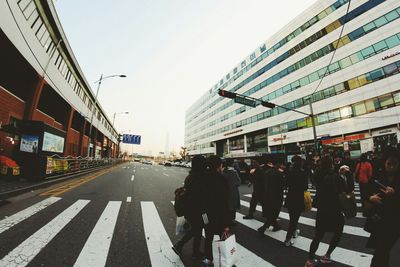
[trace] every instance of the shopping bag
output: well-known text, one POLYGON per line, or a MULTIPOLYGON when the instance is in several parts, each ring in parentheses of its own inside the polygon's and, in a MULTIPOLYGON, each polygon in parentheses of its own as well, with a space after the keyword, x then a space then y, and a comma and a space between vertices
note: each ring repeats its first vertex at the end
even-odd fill
POLYGON ((213 246, 212 244, 213 252, 213 259, 214 267, 230 267, 236 264, 238 260, 236 242, 235 235, 230 235, 227 239, 223 240, 217 240, 213 241, 213 246))
POLYGON ((304 208, 305 206, 304 211, 306 212, 310 211, 312 208, 312 202, 311 195, 309 191, 304 191, 304 208))
POLYGON ((190 228, 190 224, 188 223, 184 217, 185 216, 180 216, 182 217, 177 217, 176 226, 176 235, 184 234, 188 232, 190 228))
POLYGON ((353 218, 355 217, 357 213, 357 209, 355 196, 354 193, 348 194, 342 193, 339 197, 342 207, 343 212, 346 218, 353 218))

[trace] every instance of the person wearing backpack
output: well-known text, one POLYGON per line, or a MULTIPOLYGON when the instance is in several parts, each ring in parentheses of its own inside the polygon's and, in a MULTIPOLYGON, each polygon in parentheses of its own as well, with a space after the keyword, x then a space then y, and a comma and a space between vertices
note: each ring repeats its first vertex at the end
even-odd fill
POLYGON ((203 261, 204 266, 213 266, 212 244, 214 235, 218 235, 222 237, 224 233, 228 235, 230 228, 231 220, 229 207, 228 203, 229 195, 228 183, 222 174, 223 169, 222 165, 222 161, 218 156, 212 155, 207 158, 207 170, 205 178, 207 191, 204 195, 205 211, 205 235, 206 235, 204 247, 205 257, 203 261))
POLYGON ((372 179, 373 169, 371 164, 368 160, 367 155, 365 153, 361 155, 359 164, 358 162, 355 169, 355 180, 359 183, 361 202, 364 209, 364 206, 366 200, 367 202, 368 194, 368 185, 370 181, 371 177, 372 179))
POLYGON ((333 161, 330 156, 324 156, 321 160, 321 166, 318 174, 319 183, 317 183, 317 191, 318 199, 317 204, 316 227, 315 235, 311 243, 308 258, 305 264, 305 267, 315 267, 318 263, 315 259, 315 254, 322 239, 326 232, 333 232, 334 234, 330 242, 329 248, 324 256, 320 260, 321 263, 328 264, 332 262, 330 255, 334 250, 338 244, 343 233, 344 221, 344 217, 340 200, 340 195, 345 192, 345 186, 344 181, 334 170, 333 161))
POLYGON ((188 176, 186 178, 184 184, 184 195, 183 199, 184 213, 185 218, 191 226, 189 230, 172 248, 175 253, 181 256, 183 247, 189 240, 193 238, 193 247, 192 258, 193 260, 202 258, 203 255, 200 251, 200 247, 202 232, 204 225, 202 215, 205 211, 206 208, 204 203, 207 192, 205 177, 206 163, 206 159, 200 155, 196 155, 192 160, 192 166, 188 176))

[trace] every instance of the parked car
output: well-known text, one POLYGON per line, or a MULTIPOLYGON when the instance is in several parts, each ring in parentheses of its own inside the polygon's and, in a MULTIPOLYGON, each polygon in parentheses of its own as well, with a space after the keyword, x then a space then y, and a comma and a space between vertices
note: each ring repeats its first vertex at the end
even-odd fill
POLYGON ((172 166, 171 162, 168 162, 168 161, 164 163, 164 166, 168 167, 172 166))

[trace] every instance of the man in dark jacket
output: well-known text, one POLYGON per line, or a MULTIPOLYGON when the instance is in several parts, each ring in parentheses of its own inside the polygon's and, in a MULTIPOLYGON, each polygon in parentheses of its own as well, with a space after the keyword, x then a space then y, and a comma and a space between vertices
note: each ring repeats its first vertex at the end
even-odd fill
POLYGON ((265 173, 264 169, 262 167, 261 168, 258 160, 253 160, 252 165, 253 163, 253 168, 251 171, 250 175, 253 186, 253 190, 252 197, 250 203, 249 214, 243 217, 243 219, 254 219, 253 215, 256 209, 256 207, 258 203, 262 204, 262 200, 264 196, 265 192, 264 189, 265 189, 264 185, 265 173))
POLYGON ((229 159, 227 159, 224 163, 224 168, 223 173, 222 173, 226 180, 228 185, 228 205, 230 213, 230 218, 232 222, 235 218, 236 210, 240 209, 240 202, 239 187, 241 183, 240 177, 239 176, 237 172, 233 167, 233 160, 229 159))
POLYGON ((266 223, 257 230, 263 234, 268 227, 272 225, 273 227, 273 231, 279 231, 281 228, 277 222, 277 219, 279 215, 283 200, 284 181, 283 170, 279 169, 279 164, 274 165, 272 162, 268 162, 266 165, 268 169, 265 173, 266 181, 265 188, 265 192, 262 205, 263 209, 263 216, 266 217, 266 223))

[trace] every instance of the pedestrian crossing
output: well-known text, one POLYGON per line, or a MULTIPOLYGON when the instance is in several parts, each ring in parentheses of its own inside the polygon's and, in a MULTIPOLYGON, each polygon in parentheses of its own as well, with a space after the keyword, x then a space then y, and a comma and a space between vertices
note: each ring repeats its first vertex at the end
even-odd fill
MULTIPOLYGON (((134 217, 141 220, 141 226, 138 230, 143 236, 144 243, 142 245, 138 240, 136 245, 146 247, 148 262, 153 266, 198 266, 192 265, 188 255, 182 259, 171 250, 172 244, 180 238, 175 236, 175 218, 172 204, 167 206, 168 212, 163 211, 152 201, 141 201, 137 203, 133 201, 108 201, 101 210, 93 227, 88 232, 82 245, 73 261, 73 266, 106 266, 109 257, 121 257, 121 255, 114 255, 109 253, 111 245, 120 241, 114 238, 118 222, 121 218, 122 211, 132 207, 135 203, 140 209, 134 217)), ((8 240, 3 240, 2 235, 16 228, 26 220, 34 220, 40 216, 50 207, 59 203, 65 203, 65 207, 55 217, 49 216, 49 221, 32 233, 18 245, 0 256, 0 267, 16 266, 20 267, 29 265, 35 257, 52 244, 52 239, 63 232, 67 225, 75 223, 82 214, 88 214, 91 209, 89 204, 95 200, 80 199, 70 203, 60 197, 49 197, 0 221, 0 246, 8 240)), ((288 266, 276 261, 272 252, 261 253, 253 250, 246 239, 241 237, 243 229, 254 233, 254 241, 263 244, 268 240, 281 243, 285 239, 286 231, 282 230, 275 232, 267 230, 265 233, 266 239, 257 239, 258 234, 257 230, 262 224, 262 220, 244 220, 243 217, 249 207, 248 196, 243 196, 240 202, 242 210, 236 213, 237 228, 236 233, 238 261, 237 266, 288 266)), ((341 264, 352 266, 368 266, 372 256, 365 251, 355 249, 344 244, 340 244, 332 255, 333 260, 341 264)), ((302 229, 315 228, 315 219, 303 215, 298 222, 301 233, 293 245, 294 253, 306 255, 313 236, 302 229)), ((351 238, 365 243, 369 235, 359 226, 345 225, 344 234, 351 238)), ((316 254, 321 255, 327 250, 328 244, 322 242, 316 254)), ((279 215, 281 221, 289 221, 289 215, 283 209, 279 215)), ((257 211, 261 211, 261 207, 257 205, 257 211)), ((279 250, 287 249, 280 245, 279 250)))

